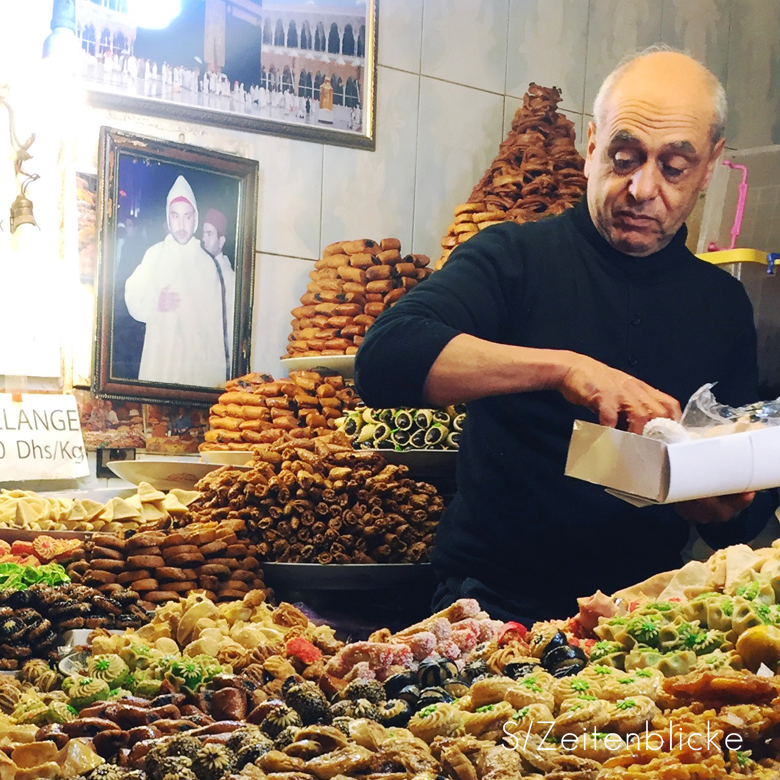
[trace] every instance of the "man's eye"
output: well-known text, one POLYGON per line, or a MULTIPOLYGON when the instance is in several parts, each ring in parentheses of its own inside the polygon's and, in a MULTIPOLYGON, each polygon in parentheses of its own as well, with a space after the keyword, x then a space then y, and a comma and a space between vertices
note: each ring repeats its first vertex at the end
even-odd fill
POLYGON ((679 178, 684 173, 683 169, 678 168, 668 165, 663 165, 663 173, 667 178, 672 179, 679 178))
POLYGON ((634 157, 630 156, 616 155, 613 159, 613 166, 617 172, 628 172, 637 165, 637 161, 634 157))

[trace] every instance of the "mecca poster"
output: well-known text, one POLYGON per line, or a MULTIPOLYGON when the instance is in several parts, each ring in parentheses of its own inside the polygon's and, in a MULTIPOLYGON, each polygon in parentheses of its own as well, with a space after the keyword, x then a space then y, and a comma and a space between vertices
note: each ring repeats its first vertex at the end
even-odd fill
POLYGON ((249 372, 258 162, 206 149, 160 140, 103 127, 99 145, 98 218, 97 314, 92 390, 97 397, 164 403, 214 404, 228 380, 249 372))
POLYGON ((79 73, 91 103, 101 107, 357 148, 375 149, 377 0, 170 0, 158 3, 161 8, 173 5, 180 10, 163 29, 140 25, 151 23, 134 15, 132 0, 76 0, 76 20, 80 51, 79 73))

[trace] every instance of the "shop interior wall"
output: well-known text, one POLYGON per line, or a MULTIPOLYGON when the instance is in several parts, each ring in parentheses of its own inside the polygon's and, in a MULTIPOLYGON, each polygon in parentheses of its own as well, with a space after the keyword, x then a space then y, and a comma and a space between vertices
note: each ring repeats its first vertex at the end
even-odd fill
MULTIPOLYGON (((773 0, 384 0, 380 8, 377 129, 375 153, 87 108, 82 96, 57 94, 45 75, 36 82, 42 43, 48 33, 51 0, 35 0, 25 3, 3 3, 0 13, 0 84, 10 84, 20 124, 37 133, 32 166, 43 177, 29 188, 42 227, 33 252, 41 264, 59 265, 57 315, 62 327, 50 329, 51 339, 65 338, 65 356, 83 362, 89 353, 91 313, 68 276, 76 271, 71 248, 74 242, 69 171, 95 171, 99 128, 106 125, 215 149, 259 160, 260 176, 252 369, 278 373, 289 326, 289 312, 305 288, 307 273, 325 245, 344 238, 398 236, 405 250, 437 256, 440 238, 451 219, 453 205, 464 200, 492 158, 530 81, 563 88, 562 108, 575 123, 581 150, 595 92, 602 78, 626 52, 660 41, 685 48, 703 59, 727 85, 731 109, 727 135, 732 148, 744 148, 780 142, 780 4, 773 0)), ((13 190, 4 116, 0 118, 0 213, 11 203, 13 190)), ((39 304, 48 276, 44 272, 36 286, 14 292, 14 307, 22 313, 42 315, 39 304)), ((14 243, 5 224, 0 225, 0 248, 7 259, 30 263, 14 243)))

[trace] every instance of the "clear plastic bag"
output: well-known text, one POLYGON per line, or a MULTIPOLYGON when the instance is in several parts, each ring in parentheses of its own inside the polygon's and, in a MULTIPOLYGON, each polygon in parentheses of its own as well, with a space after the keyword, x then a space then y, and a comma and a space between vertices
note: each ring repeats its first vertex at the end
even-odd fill
POLYGON ((692 395, 685 408, 679 423, 666 419, 658 418, 647 423, 643 435, 671 443, 741 432, 780 425, 780 399, 758 402, 737 408, 718 403, 712 391, 714 384, 710 383, 703 386, 692 395))

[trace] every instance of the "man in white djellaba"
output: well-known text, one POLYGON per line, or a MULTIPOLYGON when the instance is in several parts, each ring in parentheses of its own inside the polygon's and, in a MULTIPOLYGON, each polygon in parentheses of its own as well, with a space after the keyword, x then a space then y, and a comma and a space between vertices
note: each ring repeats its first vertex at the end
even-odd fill
POLYGON ((145 334, 138 376, 139 380, 161 383, 214 387, 222 387, 227 379, 228 368, 224 343, 222 288, 214 261, 194 235, 198 225, 197 203, 191 187, 183 176, 178 176, 167 196, 167 222, 169 233, 164 239, 147 250, 140 264, 126 282, 125 299, 131 317, 146 324, 145 334))

